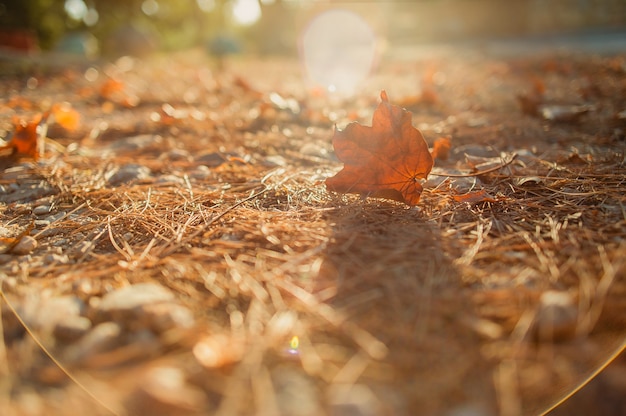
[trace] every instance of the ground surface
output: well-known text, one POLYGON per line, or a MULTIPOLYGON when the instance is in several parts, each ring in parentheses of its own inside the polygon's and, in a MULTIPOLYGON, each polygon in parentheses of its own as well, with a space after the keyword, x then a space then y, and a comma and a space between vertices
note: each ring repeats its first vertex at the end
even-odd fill
MULTIPOLYGON (((289 59, 228 61, 222 71, 199 52, 64 69, 2 63, 0 129, 8 140, 13 114, 27 119, 59 102, 69 102, 80 117, 80 126, 69 130, 50 118, 44 156, 39 161, 4 159, 0 182, 1 236, 21 240, 1 254, 2 323, 0 407, 15 415, 87 413, 94 414, 369 414, 496 415, 538 414, 550 408, 603 366, 623 346, 626 329, 626 160, 626 58, 618 55, 548 54, 498 58, 477 50, 457 50, 383 60, 356 97, 343 98, 303 85, 299 63, 289 59), (341 167, 330 146, 333 129, 354 121, 369 125, 382 88, 392 102, 407 108, 430 145, 440 136, 452 139, 449 160, 437 160, 418 207, 410 208, 394 201, 328 193, 323 182, 341 167), (489 196, 473 199, 462 195, 484 189, 489 196), (471 174, 486 170, 491 173, 458 178, 447 174, 471 174)), ((624 392, 624 372, 612 370, 597 390, 607 414, 619 414, 625 405, 613 391, 624 392)), ((596 411, 598 400, 586 400, 596 411)))

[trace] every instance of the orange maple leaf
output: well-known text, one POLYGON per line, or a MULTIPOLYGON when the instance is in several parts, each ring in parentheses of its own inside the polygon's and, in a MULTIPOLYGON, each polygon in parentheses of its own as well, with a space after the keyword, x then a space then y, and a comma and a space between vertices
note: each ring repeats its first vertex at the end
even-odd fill
POLYGON ((51 112, 54 117, 55 121, 65 129, 69 131, 73 131, 77 130, 80 124, 80 114, 74 109, 72 107, 70 103, 65 102, 63 103, 57 103, 52 106, 51 112))
POLYGON ((37 115, 30 121, 21 120, 18 116, 13 116, 13 122, 15 129, 13 136, 9 142, 5 147, 13 150, 13 155, 31 157, 37 160, 38 154, 38 148, 40 132, 39 127, 45 123, 50 113, 46 112, 46 113, 37 115))
POLYGON ((343 193, 357 193, 368 196, 379 197, 400 201, 412 206, 418 203, 423 189, 420 180, 427 177, 433 166, 433 160, 421 132, 412 126, 412 114, 404 109, 389 103, 386 92, 382 90, 381 101, 374 113, 371 127, 361 125, 355 122, 348 124, 344 130, 336 130, 332 139, 333 147, 338 158, 344 162, 344 168, 334 176, 326 179, 327 190, 343 193))
POLYGON ((463 203, 467 203, 471 205, 475 205, 482 202, 497 202, 497 200, 493 197, 485 190, 481 189, 482 190, 473 191, 460 195, 453 195, 452 197, 454 201, 463 203))
POLYGON ((451 139, 444 137, 440 137, 434 140, 433 147, 432 152, 431 152, 433 159, 446 160, 448 159, 451 146, 451 139))

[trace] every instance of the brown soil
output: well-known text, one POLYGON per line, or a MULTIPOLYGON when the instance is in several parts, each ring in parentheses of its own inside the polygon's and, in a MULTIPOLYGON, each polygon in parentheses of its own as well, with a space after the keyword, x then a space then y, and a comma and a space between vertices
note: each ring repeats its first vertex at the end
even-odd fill
MULTIPOLYGON (((3 237, 33 236, 38 245, 17 254, 8 247, 1 260, 4 344, 0 343, 0 407, 16 415, 47 414, 347 414, 517 415, 543 413, 587 380, 623 347, 626 330, 626 158, 626 57, 567 54, 500 58, 459 50, 435 56, 383 61, 356 97, 344 98, 304 87, 297 60, 233 60, 220 70, 198 52, 61 70, 18 68, 1 79, 0 131, 11 132, 11 116, 29 117, 65 100, 81 115, 80 128, 71 132, 50 120, 46 154, 37 162, 4 157, 0 198, 3 237), (356 121, 369 125, 381 89, 386 89, 391 102, 407 107, 429 144, 442 135, 451 139, 450 159, 437 162, 417 208, 390 201, 326 192, 323 180, 341 168, 331 148, 332 129, 356 121), (98 305, 107 292, 147 281, 173 292, 177 305, 193 312, 194 324, 156 331, 141 319, 121 322, 123 333, 102 351, 84 351, 80 361, 68 355, 81 339, 68 341, 44 326, 36 306, 54 297, 75 296, 86 305, 80 314, 96 325, 98 305), (458 202, 454 196, 484 188, 490 198, 458 202), (109 77, 121 81, 122 89, 102 89, 109 77), (522 107, 520 96, 532 101, 541 95, 541 106, 522 107)), ((617 376, 608 384, 624 387, 624 379, 617 376)))

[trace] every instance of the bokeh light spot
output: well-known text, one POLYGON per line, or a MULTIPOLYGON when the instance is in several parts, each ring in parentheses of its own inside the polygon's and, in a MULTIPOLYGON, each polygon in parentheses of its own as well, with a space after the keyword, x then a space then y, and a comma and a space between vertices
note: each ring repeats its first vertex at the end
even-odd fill
POLYGON ((358 87, 369 75, 375 62, 376 48, 376 37, 375 33, 368 23, 356 13, 346 10, 335 9, 323 13, 315 17, 303 31, 300 42, 300 54, 309 80, 318 86, 322 86, 331 92, 350 94, 354 93, 358 87))
POLYGON ((232 14, 235 22, 243 26, 248 26, 253 24, 257 22, 261 17, 262 12, 259 4, 257 0, 235 0, 232 7, 232 14))
POLYGON ((216 5, 215 0, 196 0, 198 6, 202 11, 207 13, 213 11, 216 7, 216 5))
POLYGON ((82 20, 88 10, 87 6, 83 0, 66 0, 64 4, 64 8, 69 17, 77 21, 82 20))
POLYGON ((152 16, 158 13, 160 7, 159 6, 158 2, 155 0, 146 0, 142 3, 141 8, 142 12, 148 16, 152 16))

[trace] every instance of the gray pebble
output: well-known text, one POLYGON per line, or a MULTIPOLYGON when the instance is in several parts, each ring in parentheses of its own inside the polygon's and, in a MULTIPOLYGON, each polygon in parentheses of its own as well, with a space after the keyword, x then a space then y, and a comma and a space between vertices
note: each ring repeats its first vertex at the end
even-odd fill
POLYGON ((188 173, 189 178, 202 180, 207 178, 212 175, 212 172, 210 168, 204 165, 199 165, 188 173))
POLYGON ((157 178, 156 182, 154 183, 161 184, 184 184, 185 180, 181 177, 175 175, 169 174, 167 175, 163 175, 157 178))
POLYGON ((4 253, 0 254, 0 264, 5 264, 15 259, 15 256, 9 254, 5 254, 4 253))
POLYGON ((91 321, 87 318, 82 316, 72 316, 56 324, 53 333, 56 339, 66 342, 71 342, 75 341, 83 336, 91 329, 92 325, 91 321))
POLYGON ((65 254, 50 253, 46 255, 45 255, 43 259, 43 263, 46 264, 66 264, 70 262, 69 257, 65 254))
POLYGON ((133 414, 168 415, 176 415, 195 414, 205 407, 206 396, 200 389, 187 383, 186 374, 179 368, 162 366, 150 368, 142 376, 136 388, 129 396, 127 402, 133 414))
POLYGON ((66 350, 66 357, 69 362, 79 362, 95 354, 112 349, 119 345, 121 341, 122 329, 118 323, 112 322, 105 322, 95 326, 71 347, 66 350))
POLYGON ((194 323, 194 316, 190 309, 182 305, 171 303, 159 303, 155 304, 147 305, 144 307, 145 319, 152 330, 158 333, 161 332, 176 328, 190 328, 194 323))
POLYGON ((312 380, 302 372, 286 366, 279 366, 272 372, 272 379, 276 393, 278 405, 282 414, 297 416, 312 416, 322 414, 322 410, 320 407, 320 399, 318 390, 312 380))
POLYGON ((30 298, 23 304, 23 316, 27 324, 31 325, 35 329, 47 333, 52 333, 54 329, 58 324, 71 318, 80 316, 84 310, 85 306, 84 302, 79 298, 75 296, 61 296, 57 297, 46 298, 36 297, 30 298))
POLYGON ((59 220, 65 217, 66 213, 67 212, 61 211, 59 212, 58 212, 43 219, 45 220, 43 221, 47 221, 49 224, 59 220))
POLYGON ((40 205, 33 208, 32 213, 38 216, 44 215, 50 213, 51 207, 48 205, 40 205))
POLYGON ((330 415, 374 416, 382 413, 382 408, 379 401, 369 387, 362 384, 333 384, 328 391, 328 397, 330 404, 330 415))
POLYGON ((576 334, 578 318, 578 309, 572 297, 568 292, 560 291, 547 291, 541 294, 539 308, 536 317, 536 334, 539 339, 545 341, 564 341, 573 338, 576 334))
POLYGON ((169 160, 174 161, 191 161, 191 157, 190 153, 186 150, 182 149, 173 149, 167 153, 166 156, 169 160))
POLYGON ((25 255, 30 253, 37 248, 38 244, 36 239, 30 236, 23 236, 20 240, 11 250, 12 253, 18 255, 25 255))
MULTIPOLYGON (((135 321, 139 318, 144 318, 146 314, 145 309, 147 306, 160 303, 171 302, 175 299, 173 293, 164 287, 153 283, 142 283, 124 287, 106 294, 96 307, 95 313, 97 322, 108 320, 131 320, 135 321)), ((134 322, 127 322, 131 324, 134 322)))
POLYGON ((158 302, 172 301, 174 297, 173 293, 164 287, 153 283, 140 283, 134 285, 122 287, 105 295, 99 305, 99 309, 104 312, 111 312, 117 310, 126 310, 158 302))
POLYGON ((150 169, 144 166, 136 164, 128 164, 120 167, 115 171, 108 177, 107 182, 109 186, 115 186, 127 183, 146 179, 150 177, 151 173, 150 169))

